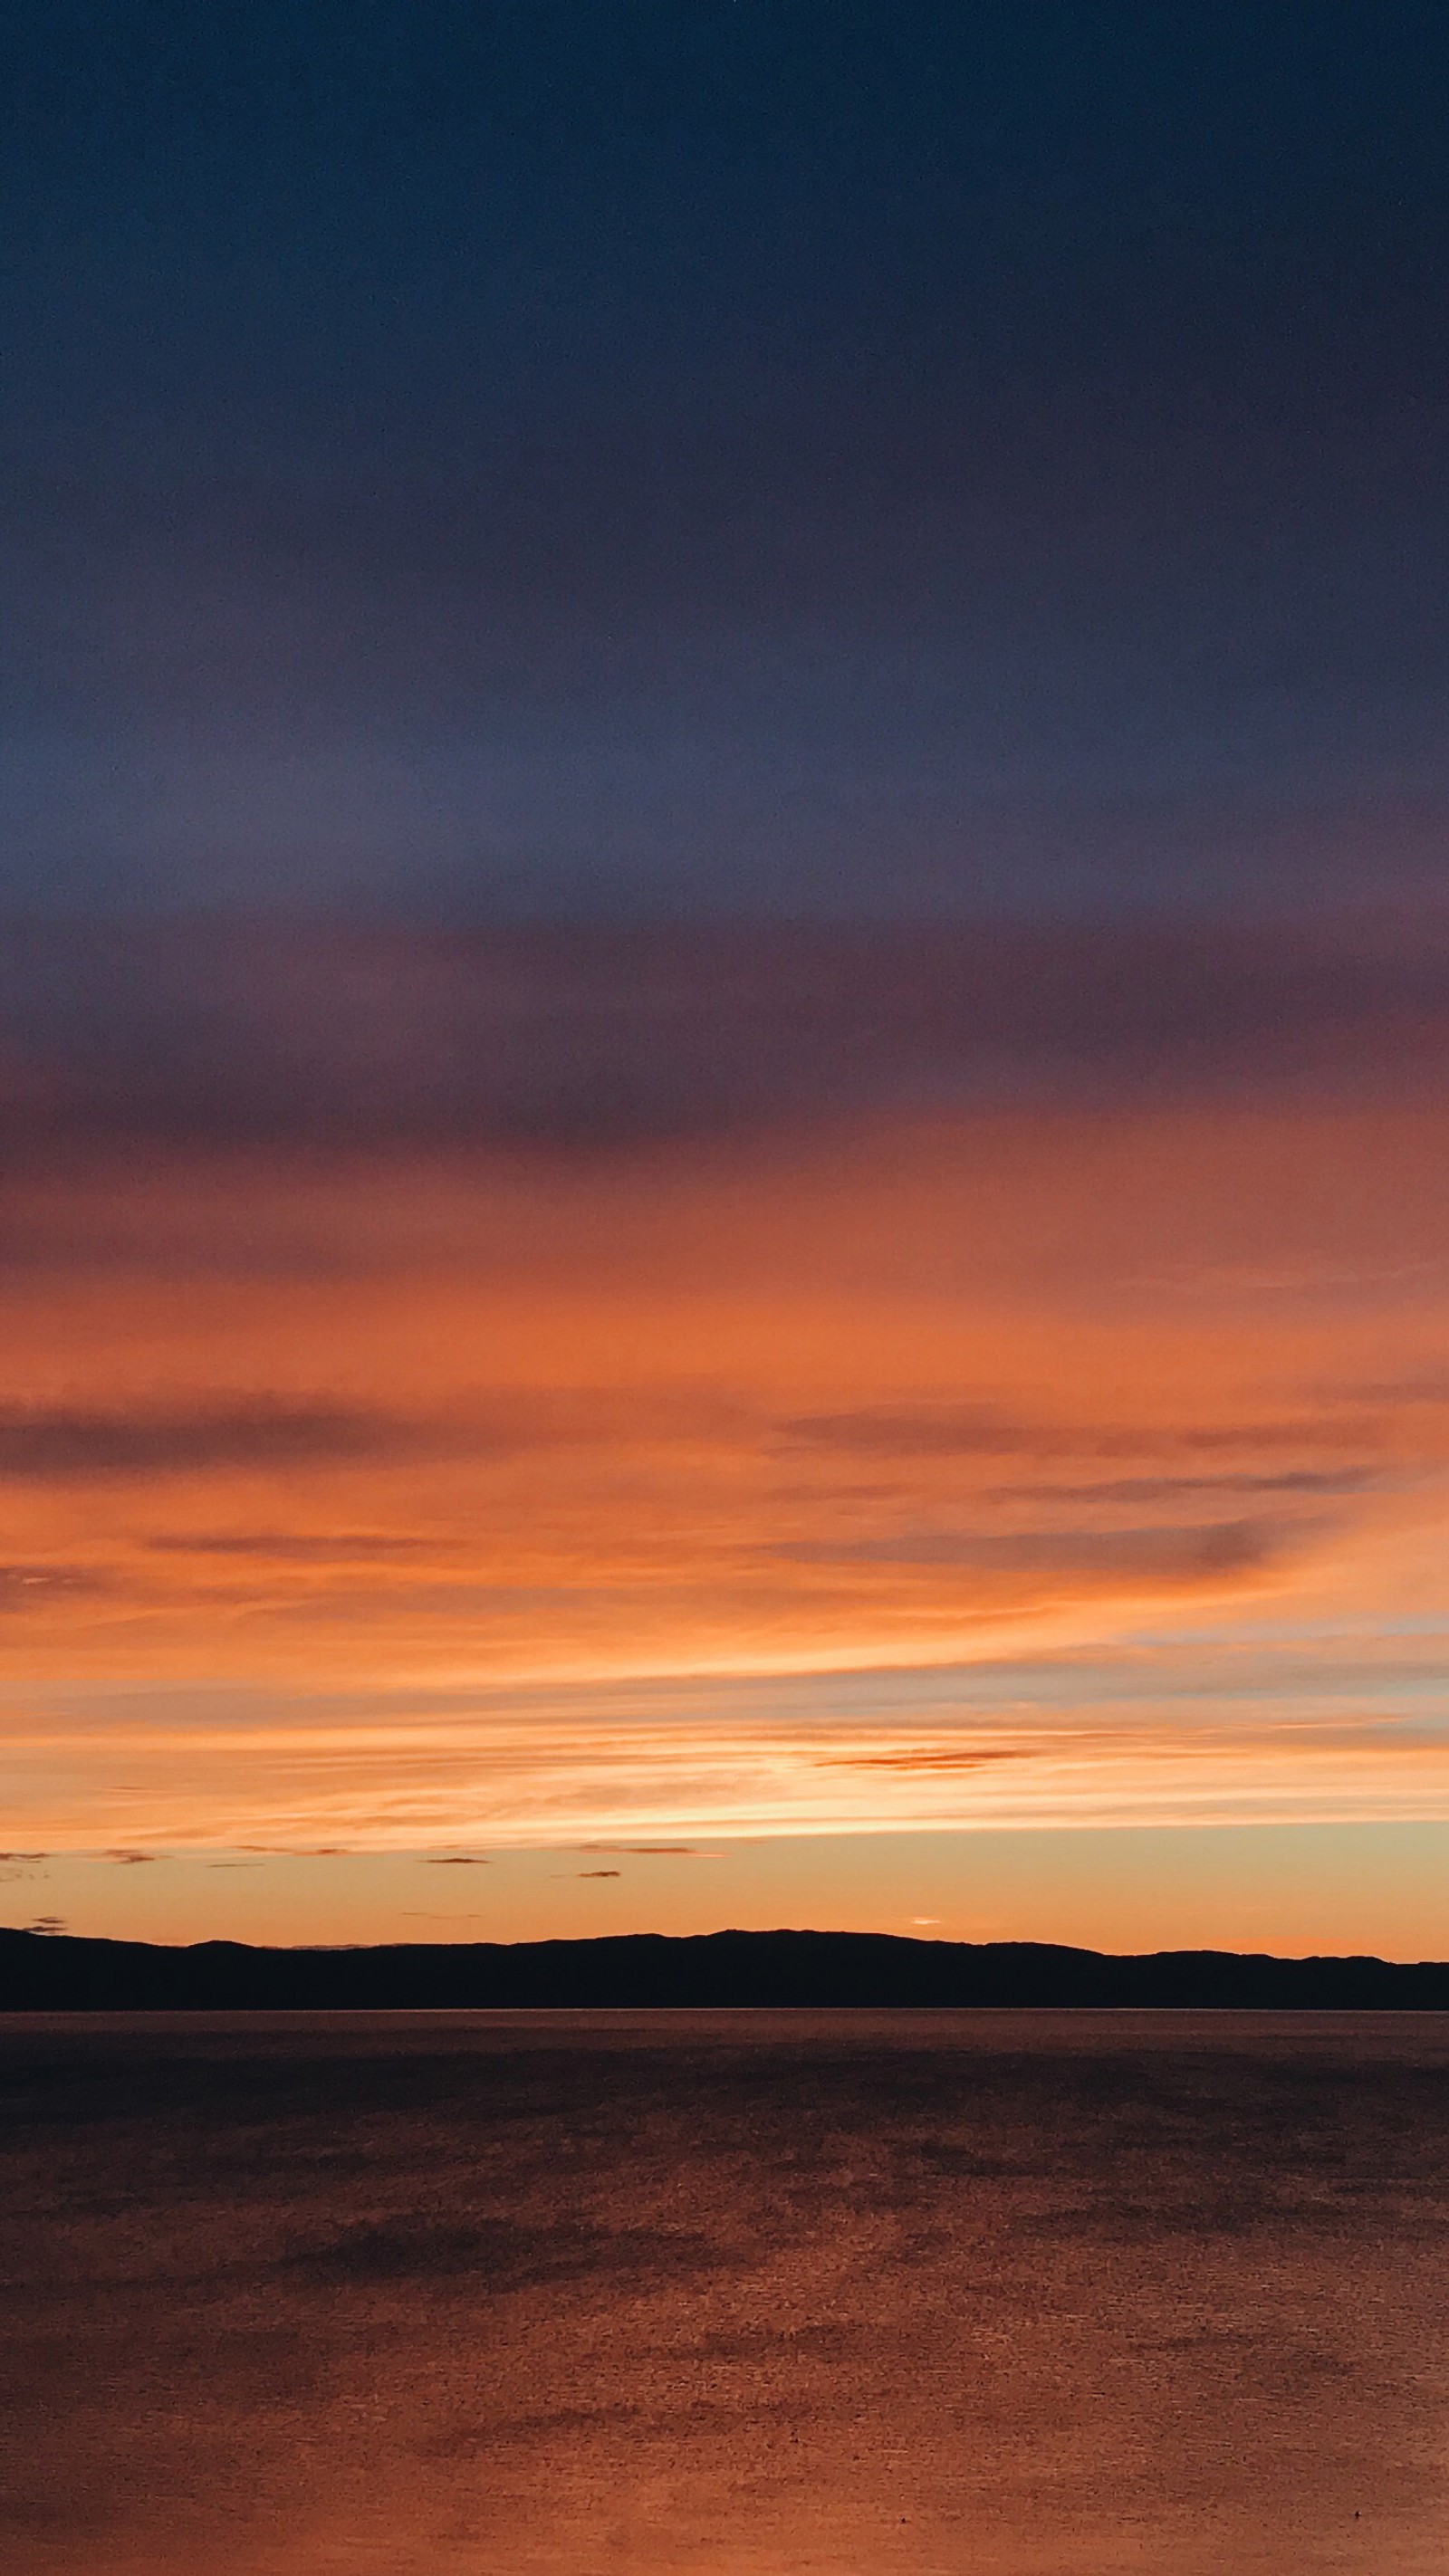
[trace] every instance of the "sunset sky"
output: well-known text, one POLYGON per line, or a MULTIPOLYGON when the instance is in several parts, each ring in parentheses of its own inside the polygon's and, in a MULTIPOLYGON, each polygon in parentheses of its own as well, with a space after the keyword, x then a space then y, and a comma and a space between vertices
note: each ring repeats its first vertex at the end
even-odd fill
POLYGON ((1246 8, 399 0, 112 12, 89 0, 26 1, 5 40, 8 405, 0 1075, 0 1573, 4 1919, 166 1939, 455 1939, 799 1922, 956 1936, 1449 1954, 1449 510, 1444 465, 1449 21, 1428 6, 1246 8))

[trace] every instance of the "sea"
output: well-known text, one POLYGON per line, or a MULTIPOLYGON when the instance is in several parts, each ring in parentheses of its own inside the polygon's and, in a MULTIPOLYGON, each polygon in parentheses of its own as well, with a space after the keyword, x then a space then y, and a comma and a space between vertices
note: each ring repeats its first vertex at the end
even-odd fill
POLYGON ((1408 2576, 1449 2570, 1449 2017, 1201 2013, 616 2013, 7 2017, 1 2024, 0 2564, 8 2576, 1149 2576, 1408 2576))

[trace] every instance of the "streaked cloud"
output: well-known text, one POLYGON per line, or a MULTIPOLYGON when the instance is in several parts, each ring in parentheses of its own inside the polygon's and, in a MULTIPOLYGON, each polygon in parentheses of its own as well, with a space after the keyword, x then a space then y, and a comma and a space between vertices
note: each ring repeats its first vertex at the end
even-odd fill
MULTIPOLYGON (((301 1469, 321 1465, 512 1454, 617 1442, 622 1435, 643 1442, 686 1438, 718 1426, 725 1409, 704 1390, 688 1412, 666 1391, 642 1389, 635 1393, 540 1390, 528 1396, 465 1392, 446 1417, 406 1416, 378 1406, 290 1399, 271 1393, 213 1395, 181 1406, 158 1401, 95 1409, 70 1405, 0 1405, 0 1479, 41 1482, 155 1478, 234 1469, 301 1469)), ((245 1531, 155 1535, 146 1543, 156 1552, 305 1560, 322 1554, 342 1559, 409 1553, 418 1542, 396 1531, 327 1534, 245 1531)))
POLYGON ((1202 1497, 1246 1496, 1351 1495, 1372 1485, 1383 1469, 1368 1466, 1334 1470, 1295 1470, 1275 1474, 1232 1472, 1206 1476, 1126 1477, 1093 1483, 1037 1482, 995 1486, 989 1490, 992 1501, 1022 1501, 1130 1507, 1156 1503, 1179 1503, 1202 1497))
POLYGON ((693 1844, 650 1842, 649 1843, 593 1844, 582 1847, 591 1852, 606 1853, 613 1852, 633 1857, 690 1858, 709 1858, 693 1844))
POLYGON ((929 1406, 853 1408, 844 1412, 794 1417, 780 1425, 779 1436, 785 1446, 839 1450, 864 1455, 953 1457, 975 1453, 998 1455, 1024 1450, 1030 1453, 1052 1446, 1062 1436, 1047 1425, 1015 1420, 987 1403, 938 1404, 929 1406))
POLYGON ((1106 1531, 1056 1528, 990 1536, 974 1532, 900 1533, 894 1536, 843 1542, 795 1542, 775 1552, 794 1563, 874 1565, 903 1568, 952 1568, 1030 1572, 1190 1575, 1247 1569, 1264 1563, 1285 1535, 1253 1523, 1241 1521, 1206 1525, 1152 1527, 1106 1531))
MULTIPOLYGON (((881 1406, 792 1419, 780 1427, 781 1445, 887 1458, 1038 1456, 1170 1456, 1340 1447, 1374 1428, 1314 1413, 1258 1421, 1160 1424, 1013 1418, 986 1405, 937 1404, 906 1407, 881 1406)), ((1295 1490, 1278 1479, 1236 1484, 1236 1491, 1295 1490)), ((1036 1486, 996 1490, 1035 1494, 1068 1488, 1036 1486)), ((1183 1490, 1182 1480, 1168 1480, 1162 1491, 1183 1490)), ((1110 1488, 1097 1487, 1097 1499, 1108 1499, 1110 1488)))
POLYGON ((28 1563, 0 1565, 0 1610, 33 1610, 57 1596, 81 1596, 106 1590, 106 1578, 91 1566, 35 1561, 28 1563))
MULTIPOLYGON (((166 1011, 192 1010, 189 1139, 169 1106, 173 1065, 143 958, 121 1028, 123 943, 96 934, 104 1010, 26 1001, 26 1109, 5 1206, 17 1257, 0 1271, 0 1594, 8 1653, 0 1738, 18 1845, 79 1850, 312 1856, 378 1851, 475 1870, 526 1844, 620 1869, 735 1839, 953 1827, 1438 1813, 1442 1679, 1413 1645, 1441 1603, 1449 1482, 1442 1171, 1449 1135, 1429 1052, 1365 1053, 1339 1082, 1326 1000, 1292 1075, 1272 1070, 1271 977, 1301 957, 1180 933, 1213 1007, 1137 995, 1158 951, 1103 932, 1076 991, 1077 934, 982 947, 1007 982, 977 1008, 963 939, 918 978, 921 943, 640 936, 344 943, 338 1021, 326 1022, 331 934, 279 961, 268 933, 198 986, 192 932, 177 930, 166 1011), (1140 1044, 1092 1034, 1112 958, 1140 1044), (514 1039, 522 1072, 559 1114, 516 1116, 505 1096, 514 1039), (628 1108, 639 1069, 679 1099, 674 1126, 628 1108), (598 1079, 601 1115, 587 1137, 569 1102, 598 1079)), ((1371 1008, 1394 1015, 1407 956, 1393 948, 1371 1008)))
MULTIPOLYGON (((7 439, 6 756, 0 768, 0 1761, 11 1840, 98 1853, 286 1851, 329 1883, 343 1849, 464 1867, 523 1844, 614 1861, 728 1836, 1445 1812, 1443 1622, 1449 1542, 1449 979, 1443 114, 1422 29, 1396 43, 1378 11, 571 10, 584 50, 563 82, 549 9, 248 10, 60 11, 22 0, 14 59, 45 111, 10 119, 6 180, 21 214, 7 439), (140 75, 136 17, 162 30, 163 81, 140 75)), ((180 1871, 103 1865, 107 1905, 169 1907, 180 1871)), ((507 1870, 418 1887, 503 1907, 507 1870)))
POLYGON ((1449 923, 1427 913, 1412 921, 1124 922, 1109 926, 962 924, 881 927, 657 928, 465 932, 231 924, 121 927, 12 924, 0 958, 0 1093, 11 1150, 292 1147, 314 1152, 393 1142, 604 1156, 871 1114, 1022 1098, 1240 1097, 1314 1076, 1364 1090, 1449 1069, 1449 923))
POLYGON ((173 1475, 233 1467, 295 1467, 320 1462, 394 1455, 429 1438, 421 1426, 403 1423, 371 1409, 324 1404, 296 1404, 264 1398, 212 1402, 182 1409, 154 1405, 121 1411, 38 1405, 0 1407, 0 1478, 60 1482, 173 1475))
POLYGON ((254 1558, 268 1562, 305 1564, 436 1554, 439 1542, 399 1533, 338 1531, 330 1534, 308 1534, 284 1531, 202 1532, 149 1535, 145 1547, 158 1554, 254 1558))
POLYGON ((1443 1702, 1444 1623, 1395 1639, 1374 1619, 1297 1635, 1266 1603, 1248 1624, 1231 1608, 1161 1620, 1150 1637, 1120 1621, 1098 1643, 986 1653, 971 1661, 602 1679, 483 1688, 418 1684, 386 1690, 36 1689, 0 1702, 0 1736, 13 1810, 27 1814, 37 1848, 246 1851, 329 1859, 339 1848, 317 1837, 323 1818, 347 1825, 343 1851, 413 1854, 448 1827, 470 1826, 497 1859, 525 1847, 584 1853, 609 1870, 646 1845, 872 1831, 1101 1824, 1449 1818, 1449 1718, 1443 1702), (114 1749, 125 1743, 132 1787, 112 1789, 114 1749))

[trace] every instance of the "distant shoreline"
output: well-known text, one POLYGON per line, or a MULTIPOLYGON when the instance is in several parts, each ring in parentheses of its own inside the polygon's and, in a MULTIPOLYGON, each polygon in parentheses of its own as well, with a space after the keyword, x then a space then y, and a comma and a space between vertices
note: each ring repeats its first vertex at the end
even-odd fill
POLYGON ((801 1931, 721 1932, 696 1936, 629 1935, 545 1942, 318 1948, 265 1948, 220 1941, 177 1947, 0 1929, 0 2012, 368 2010, 948 2009, 1370 2011, 1449 2011, 1449 1962, 1396 1963, 1372 1957, 1287 1959, 1222 1951, 1176 1951, 1130 1956, 1033 1943, 954 1944, 878 1934, 801 1931))

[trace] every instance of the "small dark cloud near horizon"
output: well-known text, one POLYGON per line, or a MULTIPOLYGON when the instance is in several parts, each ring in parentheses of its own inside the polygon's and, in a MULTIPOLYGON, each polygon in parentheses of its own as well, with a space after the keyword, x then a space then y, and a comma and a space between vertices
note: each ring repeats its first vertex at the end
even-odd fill
POLYGON ((595 1843, 579 1846, 583 1852, 600 1854, 615 1853, 624 1856, 647 1857, 681 1857, 700 1858, 709 1857, 696 1846, 674 1843, 627 1844, 607 1843, 595 1843))
POLYGON ((305 1860, 339 1857, 366 1857, 351 1846, 333 1846, 301 1847, 246 1844, 236 1847, 243 1853, 257 1856, 262 1859, 305 1860))
POLYGON ((619 1869, 606 1868, 575 1873, 581 1879, 603 1880, 608 1879, 619 1879, 623 1874, 619 1869))
POLYGON ((998 1765, 1051 1758, 1057 1748, 1049 1743, 1029 1745, 975 1747, 967 1743, 956 1746, 905 1746, 899 1749, 861 1751, 842 1750, 814 1756, 816 1767, 828 1769, 880 1770, 910 1773, 967 1773, 998 1765))
POLYGON ((455 1854, 439 1855, 427 1854, 418 1856, 427 1866, 466 1867, 489 1865, 491 1854, 455 1854))
POLYGON ((153 1852, 128 1848, 110 1848, 100 1856, 110 1863, 123 1866, 135 1866, 155 1863, 164 1856, 153 1852))

